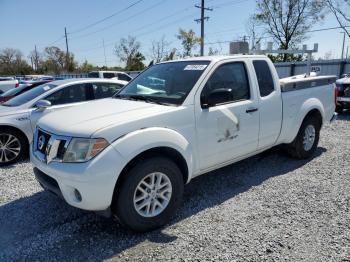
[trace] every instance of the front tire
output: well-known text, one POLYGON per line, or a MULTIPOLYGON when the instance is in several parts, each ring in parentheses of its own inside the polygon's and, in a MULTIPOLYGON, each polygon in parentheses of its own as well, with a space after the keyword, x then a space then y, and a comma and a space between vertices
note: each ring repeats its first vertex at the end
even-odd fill
POLYGON ((135 231, 144 232, 159 228, 168 223, 171 218, 180 205, 182 200, 184 185, 182 173, 177 165, 168 158, 158 156, 141 160, 124 175, 122 182, 117 189, 117 193, 113 202, 112 210, 122 224, 135 231))
POLYGON ((307 159, 313 155, 318 145, 321 123, 317 118, 311 116, 305 119, 302 124, 296 137, 292 143, 287 146, 287 150, 290 155, 295 158, 300 159, 307 159))
POLYGON ((26 158, 28 154, 28 143, 26 137, 20 132, 14 129, 8 128, 0 128, 0 166, 6 166, 17 162, 21 160, 26 158))

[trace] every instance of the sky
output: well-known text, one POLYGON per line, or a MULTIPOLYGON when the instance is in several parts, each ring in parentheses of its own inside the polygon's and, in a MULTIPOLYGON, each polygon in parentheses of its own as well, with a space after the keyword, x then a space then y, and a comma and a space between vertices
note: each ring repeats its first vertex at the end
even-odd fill
MULTIPOLYGON (((42 51, 46 46, 57 46, 65 50, 64 28, 67 27, 69 51, 73 53, 78 62, 82 63, 85 59, 91 63, 101 66, 105 64, 104 50, 106 55, 107 66, 123 65, 114 53, 114 47, 122 37, 135 36, 141 44, 141 50, 149 62, 151 51, 152 41, 157 41, 164 36, 171 47, 180 48, 180 41, 176 38, 179 28, 192 29, 200 36, 200 25, 193 20, 200 17, 200 9, 194 7, 201 0, 102 0, 96 1, 88 0, 0 0, 0 49, 9 47, 20 49, 26 57, 36 44, 38 50, 42 51)), ((205 23, 205 52, 211 47, 218 50, 223 54, 228 54, 229 48, 229 43, 213 44, 211 43, 241 39, 246 33, 246 24, 249 17, 256 9, 255 0, 206 0, 206 6, 214 10, 205 14, 211 18, 205 23)), ((341 53, 343 35, 340 29, 312 33, 306 43, 310 49, 314 43, 319 43, 319 51, 314 57, 322 57, 331 51, 331 58, 339 58, 341 53)), ((337 21, 329 14, 322 22, 314 25, 312 29, 318 29, 338 26, 337 21)), ((350 44, 350 40, 346 39, 345 49, 350 44)), ((195 52, 200 52, 198 48, 195 52)))

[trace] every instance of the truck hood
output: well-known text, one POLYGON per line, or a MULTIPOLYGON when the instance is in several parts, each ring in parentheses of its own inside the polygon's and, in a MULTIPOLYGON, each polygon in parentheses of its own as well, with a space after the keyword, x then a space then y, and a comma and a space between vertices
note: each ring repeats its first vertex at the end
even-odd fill
POLYGON ((346 77, 344 78, 339 79, 335 82, 338 84, 350 84, 350 78, 348 77, 346 77))
POLYGON ((69 108, 50 113, 40 119, 37 125, 42 129, 57 135, 79 137, 91 137, 96 132, 107 128, 111 126, 117 126, 151 116, 154 116, 158 114, 163 114, 168 111, 175 110, 177 107, 159 105, 148 103, 141 101, 134 101, 109 98, 83 104, 79 106, 69 108))

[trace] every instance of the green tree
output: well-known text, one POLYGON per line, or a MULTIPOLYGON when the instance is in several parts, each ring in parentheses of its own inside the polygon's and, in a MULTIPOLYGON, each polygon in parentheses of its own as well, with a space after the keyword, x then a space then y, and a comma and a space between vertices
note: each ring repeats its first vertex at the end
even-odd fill
POLYGON ((125 70, 132 71, 140 71, 144 69, 145 67, 144 63, 143 62, 145 59, 144 55, 140 52, 137 52, 130 62, 130 66, 125 68, 127 69, 125 70))
POLYGON ((83 73, 87 73, 92 71, 96 69, 96 66, 93 65, 87 62, 89 61, 85 60, 80 66, 79 68, 79 72, 83 73))
POLYGON ((133 63, 135 63, 135 59, 137 60, 136 61, 142 57, 139 56, 140 50, 140 46, 141 46, 140 42, 137 41, 135 37, 129 36, 127 37, 129 38, 121 38, 119 43, 115 48, 115 53, 119 58, 121 62, 125 62, 125 67, 127 68, 131 68, 133 67, 133 63))
POLYGON ((200 43, 201 42, 201 38, 196 36, 194 31, 191 29, 188 31, 186 31, 180 28, 177 37, 180 41, 181 39, 181 44, 183 48, 183 57, 190 56, 192 56, 192 50, 196 49, 196 48, 200 43))

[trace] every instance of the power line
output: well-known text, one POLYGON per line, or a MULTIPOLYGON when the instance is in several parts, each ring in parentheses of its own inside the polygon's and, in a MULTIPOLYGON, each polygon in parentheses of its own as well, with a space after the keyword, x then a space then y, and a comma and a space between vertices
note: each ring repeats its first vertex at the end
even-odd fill
POLYGON ((144 13, 149 10, 154 8, 166 2, 167 1, 162 0, 161 1, 147 8, 146 8, 139 12, 133 15, 131 15, 124 19, 109 25, 99 29, 92 32, 88 33, 78 36, 72 38, 73 40, 78 39, 92 35, 106 30, 116 25, 119 25, 128 21, 135 18, 135 17, 140 15, 140 14, 144 13))
POLYGON ((108 16, 97 21, 74 31, 70 32, 70 34, 74 34, 85 30, 103 22, 125 11, 129 9, 143 1, 144 0, 139 0, 135 2, 120 10, 108 16))
POLYGON ((207 16, 205 16, 205 11, 213 11, 213 9, 211 8, 205 7, 205 0, 201 0, 201 6, 195 5, 196 8, 200 8, 201 10, 201 17, 200 19, 196 19, 194 20, 198 23, 199 21, 201 24, 201 44, 200 55, 203 56, 204 54, 204 24, 205 20, 207 20, 210 18, 207 16))

